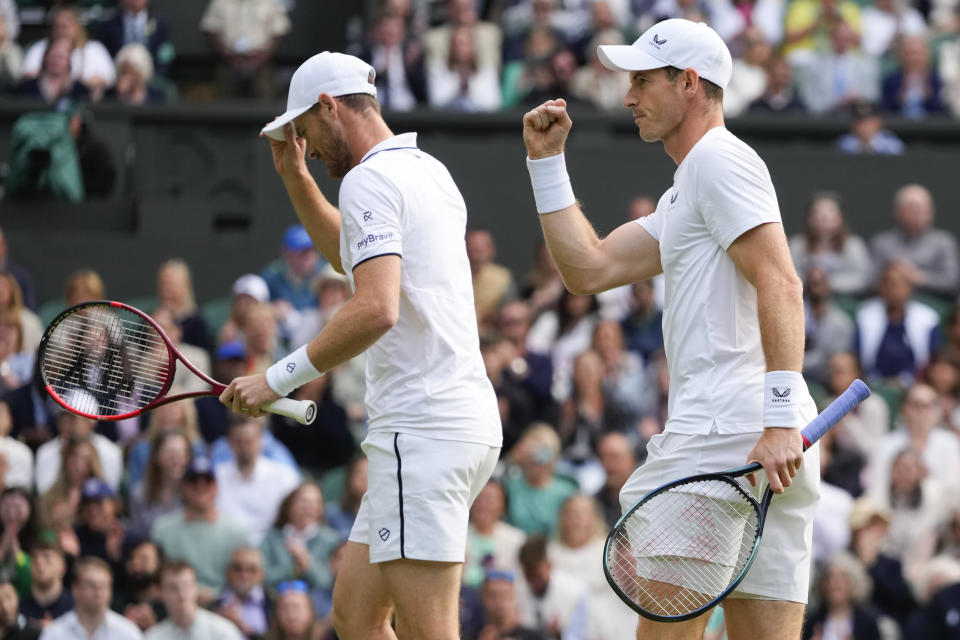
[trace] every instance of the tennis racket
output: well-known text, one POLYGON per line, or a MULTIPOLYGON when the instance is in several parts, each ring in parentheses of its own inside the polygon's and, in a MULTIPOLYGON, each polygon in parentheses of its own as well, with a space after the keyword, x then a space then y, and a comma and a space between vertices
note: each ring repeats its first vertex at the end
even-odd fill
MULTIPOLYGON (((607 538, 604 550, 604 570, 607 580, 618 596, 641 616, 661 622, 678 622, 699 616, 732 592, 750 569, 760 544, 767 511, 773 494, 768 486, 759 503, 735 478, 761 470, 761 465, 755 462, 729 471, 691 476, 668 483, 650 492, 621 517, 607 538)), ((856 380, 802 431, 805 451, 871 393, 861 380, 856 380)))
MULTIPOLYGON (((38 350, 39 369, 45 389, 56 402, 69 411, 91 419, 113 421, 134 417, 161 405, 178 400, 202 396, 218 396, 226 387, 200 371, 182 355, 157 323, 142 311, 123 303, 110 301, 92 301, 79 304, 61 312, 44 332, 38 350), (168 395, 174 380, 177 359, 210 386, 209 390, 168 395)), ((312 423, 316 415, 315 402, 282 398, 262 407, 267 411, 289 417, 305 425, 312 423)))

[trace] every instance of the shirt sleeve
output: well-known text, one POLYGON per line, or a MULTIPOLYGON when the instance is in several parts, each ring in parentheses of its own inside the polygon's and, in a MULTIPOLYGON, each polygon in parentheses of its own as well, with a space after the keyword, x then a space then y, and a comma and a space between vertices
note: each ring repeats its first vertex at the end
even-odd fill
POLYGON ((380 173, 364 168, 354 171, 344 179, 340 194, 341 232, 344 241, 341 259, 344 265, 352 270, 364 261, 384 255, 402 255, 402 220, 403 202, 401 194, 394 184, 380 173))
POLYGON ((637 219, 635 222, 637 224, 647 231, 659 244, 661 240, 661 233, 663 221, 663 217, 658 206, 657 210, 646 216, 637 219))
POLYGON ((768 168, 752 150, 739 148, 726 144, 720 144, 702 159, 697 177, 699 209, 710 234, 725 251, 742 234, 755 227, 768 222, 781 222, 779 207, 768 168))

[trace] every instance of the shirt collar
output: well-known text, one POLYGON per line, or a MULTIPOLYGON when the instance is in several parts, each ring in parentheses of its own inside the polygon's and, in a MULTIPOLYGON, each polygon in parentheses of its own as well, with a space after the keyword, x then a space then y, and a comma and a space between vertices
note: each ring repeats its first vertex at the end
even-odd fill
POLYGON ((361 160, 362 163, 375 154, 384 151, 407 148, 417 148, 416 132, 409 132, 394 136, 383 141, 374 146, 365 154, 361 160))

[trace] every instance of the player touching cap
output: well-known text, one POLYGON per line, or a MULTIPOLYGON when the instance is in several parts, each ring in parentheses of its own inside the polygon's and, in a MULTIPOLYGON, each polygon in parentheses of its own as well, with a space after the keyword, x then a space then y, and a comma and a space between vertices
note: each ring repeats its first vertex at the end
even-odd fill
MULTIPOLYGON (((621 490, 621 505, 625 511, 648 492, 673 479, 732 468, 753 460, 761 463, 773 491, 784 493, 772 502, 755 565, 723 607, 731 637, 772 640, 799 639, 809 580, 812 520, 819 489, 818 449, 808 450, 805 465, 799 429, 817 414, 801 373, 804 347, 804 320, 801 284, 790 257, 769 170, 755 152, 724 127, 722 96, 732 74, 732 58, 722 39, 706 24, 673 18, 653 25, 631 45, 605 45, 598 48, 599 59, 606 67, 629 74, 630 87, 623 99, 644 142, 660 141, 677 166, 673 184, 660 196, 655 213, 623 225, 600 240, 577 203, 565 165, 564 144, 573 123, 563 100, 550 100, 523 115, 523 133, 534 197, 547 244, 568 288, 575 293, 595 293, 664 273, 667 289, 663 320, 664 344, 671 380, 669 395, 670 414, 663 433, 651 439, 646 463, 637 469, 621 490)), ((671 624, 641 618, 637 638, 701 638, 706 620, 702 617, 671 624)))
POLYGON ((334 590, 333 621, 340 638, 395 638, 390 619, 395 611, 397 628, 417 638, 458 638, 458 600, 470 505, 490 476, 499 456, 502 434, 496 399, 480 356, 470 270, 464 243, 467 214, 462 196, 444 165, 418 147, 415 133, 394 134, 381 117, 371 67, 355 57, 325 51, 306 60, 291 78, 286 111, 260 131, 269 141, 274 163, 304 228, 334 269, 346 274, 355 292, 311 341, 260 374, 234 379, 220 399, 233 409, 259 415, 261 405, 283 396, 365 350, 367 357, 366 399, 370 425, 362 447, 368 459, 368 487, 344 552, 334 590), (331 176, 341 178, 338 209, 327 200, 306 168, 305 155, 323 160, 331 176))

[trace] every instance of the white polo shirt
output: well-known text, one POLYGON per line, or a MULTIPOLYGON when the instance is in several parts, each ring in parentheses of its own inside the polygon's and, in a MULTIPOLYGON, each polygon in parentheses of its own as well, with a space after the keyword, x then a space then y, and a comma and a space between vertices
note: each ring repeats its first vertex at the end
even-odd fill
POLYGON ((144 636, 137 625, 121 615, 108 609, 100 626, 91 636, 79 622, 76 612, 71 611, 56 619, 46 626, 40 636, 40 640, 142 640, 144 636))
POLYGON ((665 278, 665 295, 663 321, 664 345, 670 377, 666 431, 687 434, 709 434, 714 426, 722 434, 762 431, 763 384, 766 367, 760 339, 756 289, 741 275, 725 250, 743 233, 763 223, 782 221, 768 169, 757 153, 722 126, 709 130, 694 146, 675 171, 673 187, 661 196, 655 213, 636 221, 658 241, 665 278))
POLYGON ((398 319, 396 325, 366 351, 366 399, 370 432, 381 430, 404 432, 426 437, 501 446, 502 432, 495 394, 485 372, 480 353, 470 269, 465 250, 466 207, 461 194, 444 165, 417 147, 415 132, 389 138, 372 148, 343 179, 338 200, 342 218, 340 244, 341 261, 353 285, 353 270, 364 261, 383 255, 398 255, 403 259, 398 319))

